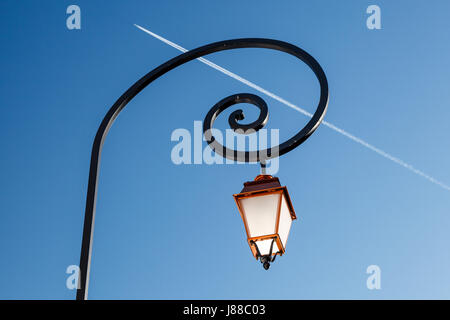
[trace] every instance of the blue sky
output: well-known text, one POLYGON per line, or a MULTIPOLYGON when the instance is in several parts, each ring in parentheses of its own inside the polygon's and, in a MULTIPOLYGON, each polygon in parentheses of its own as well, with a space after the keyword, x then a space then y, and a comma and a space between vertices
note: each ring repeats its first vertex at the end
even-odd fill
MULTIPOLYGON (((123 1, 73 1, 2 1, 0 25, 3 43, 1 65, 2 74, 0 120, 1 172, 0 231, 0 299, 74 299, 75 291, 66 289, 66 267, 78 263, 91 147, 98 125, 113 102, 141 76, 180 53, 132 26, 140 25, 188 49, 224 39, 258 37, 284 40, 305 49, 319 61, 328 76, 331 102, 325 119, 446 184, 450 185, 449 81, 450 71, 448 34, 450 2, 412 3, 408 1, 285 1, 281 4, 271 1, 123 1), (74 3, 81 7, 81 30, 66 29, 66 7, 74 3), (382 30, 368 30, 366 8, 373 3, 381 8, 382 30)), ((267 273, 252 257, 245 238, 245 231, 232 196, 259 173, 256 165, 174 165, 169 157, 174 146, 169 136, 177 128, 193 129, 193 121, 202 121, 211 106, 224 97, 239 92, 259 93, 195 60, 171 72, 142 91, 119 116, 106 139, 102 156, 89 295, 90 299, 331 299, 450 298, 450 233, 450 192, 322 125, 307 142, 280 159, 279 181, 287 186, 299 219, 292 226, 286 255, 278 259, 267 273), (366 289, 366 267, 375 264, 381 268, 381 290, 366 289)), ((287 55, 263 50, 247 49, 210 55, 208 59, 252 81, 313 113, 319 89, 310 70, 287 55)), ((269 106, 268 128, 280 128, 280 140, 286 140, 307 123, 307 117, 260 93, 269 106)), ((222 114, 216 125, 225 130, 227 115, 222 114)), ((248 107, 248 119, 258 113, 248 107)))

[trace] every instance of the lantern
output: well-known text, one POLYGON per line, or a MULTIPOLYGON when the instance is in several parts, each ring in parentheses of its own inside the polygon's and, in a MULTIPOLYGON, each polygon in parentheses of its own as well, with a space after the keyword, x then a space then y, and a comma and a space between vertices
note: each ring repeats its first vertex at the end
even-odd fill
POLYGON ((266 270, 270 268, 270 263, 274 261, 277 255, 281 255, 285 253, 286 244, 292 222, 296 217, 286 186, 281 186, 278 178, 267 175, 258 175, 254 181, 245 182, 241 193, 233 195, 244 223, 247 235, 248 243, 254 257, 260 260, 266 270))

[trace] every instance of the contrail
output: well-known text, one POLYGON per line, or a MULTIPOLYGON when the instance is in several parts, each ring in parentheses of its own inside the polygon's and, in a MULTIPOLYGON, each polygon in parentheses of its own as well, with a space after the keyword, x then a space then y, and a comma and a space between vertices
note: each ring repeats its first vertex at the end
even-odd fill
MULTIPOLYGON (((424 178, 450 192, 450 186, 447 185, 439 181, 402 160, 370 144, 362 139, 355 136, 327 121, 323 121, 322 124, 341 134, 355 142, 373 151, 387 159, 392 161, 397 164, 424 178)), ((309 117, 314 116, 311 113, 284 99, 281 97, 230 71, 204 58, 201 57, 196 59, 221 72, 270 97, 295 110, 309 117)), ((147 33, 161 41, 182 52, 187 52, 188 50, 171 41, 160 36, 136 24, 133 25, 139 29, 147 33)))

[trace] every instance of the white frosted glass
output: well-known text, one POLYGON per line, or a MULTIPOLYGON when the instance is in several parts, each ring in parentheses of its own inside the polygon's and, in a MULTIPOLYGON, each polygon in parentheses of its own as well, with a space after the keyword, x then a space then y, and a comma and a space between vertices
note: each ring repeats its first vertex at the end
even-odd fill
MULTIPOLYGON (((260 240, 255 242, 259 250, 261 255, 268 255, 270 252, 270 248, 272 241, 272 239, 268 239, 264 240, 260 240)), ((275 240, 273 244, 272 254, 278 252, 279 250, 275 240)))
POLYGON ((290 229, 292 222, 292 220, 290 212, 285 198, 283 194, 281 204, 281 208, 279 225, 278 232, 281 241, 284 248, 286 247, 286 244, 290 229))
POLYGON ((240 201, 247 223, 249 233, 251 237, 261 236, 265 235, 274 234, 275 232, 276 221, 278 209, 278 205, 280 194, 270 194, 266 195, 253 197, 241 199, 240 201))

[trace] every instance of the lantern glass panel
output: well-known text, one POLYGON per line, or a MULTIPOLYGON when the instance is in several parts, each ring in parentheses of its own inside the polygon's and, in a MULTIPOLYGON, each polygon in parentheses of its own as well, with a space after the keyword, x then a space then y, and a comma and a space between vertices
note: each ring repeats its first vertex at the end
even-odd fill
POLYGON ((292 220, 291 214, 287 204, 285 196, 283 195, 281 203, 280 217, 278 231, 283 248, 286 248, 286 244, 290 229, 291 228, 292 220))
MULTIPOLYGON (((279 192, 275 194, 268 194, 243 198, 240 201, 248 228, 249 237, 257 237, 267 235, 275 234, 276 223, 278 212, 279 199, 281 195, 279 192)), ((269 249, 270 247, 270 241, 269 243, 269 249)))
MULTIPOLYGON (((259 250, 261 255, 269 255, 270 251, 270 249, 273 239, 263 239, 265 240, 261 240, 255 241, 255 245, 257 246, 259 250)), ((278 252, 279 250, 276 241, 274 241, 273 244, 272 255, 278 252)))

